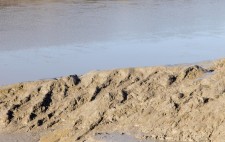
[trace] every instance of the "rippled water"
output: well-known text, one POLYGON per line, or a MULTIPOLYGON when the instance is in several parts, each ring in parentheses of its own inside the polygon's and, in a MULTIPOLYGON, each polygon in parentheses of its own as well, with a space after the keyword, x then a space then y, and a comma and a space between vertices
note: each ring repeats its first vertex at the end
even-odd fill
POLYGON ((0 2, 0 85, 24 81, 55 77, 71 74, 82 74, 92 70, 101 70, 117 68, 136 67, 173 64, 195 62, 214 59, 224 57, 225 49, 225 0, 128 0, 79 0, 56 1, 38 0, 34 2, 27 0, 4 0, 0 2))

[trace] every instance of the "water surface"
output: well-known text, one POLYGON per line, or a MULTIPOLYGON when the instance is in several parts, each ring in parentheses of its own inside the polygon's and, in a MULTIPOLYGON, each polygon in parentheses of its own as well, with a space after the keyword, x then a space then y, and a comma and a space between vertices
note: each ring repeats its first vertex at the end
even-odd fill
POLYGON ((225 8, 225 0, 128 0, 91 0, 43 1, 39 0, 32 2, 28 0, 6 1, 0 1, 0 2, 0 85, 24 81, 56 77, 71 74, 82 74, 94 70, 101 70, 119 68, 174 64, 196 62, 206 60, 210 60, 224 57, 225 49, 225 8))

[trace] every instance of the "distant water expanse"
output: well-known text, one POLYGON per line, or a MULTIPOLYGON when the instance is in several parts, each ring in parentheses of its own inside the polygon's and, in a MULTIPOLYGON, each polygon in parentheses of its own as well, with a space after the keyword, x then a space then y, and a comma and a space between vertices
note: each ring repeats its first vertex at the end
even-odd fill
POLYGON ((150 66, 196 62, 206 60, 210 60, 225 57, 225 0, 136 0, 86 0, 48 1, 43 0, 32 2, 24 0, 10 1, 4 0, 0 2, 0 85, 8 84, 18 82, 57 77, 72 74, 82 74, 94 70, 102 70, 118 68, 150 66))

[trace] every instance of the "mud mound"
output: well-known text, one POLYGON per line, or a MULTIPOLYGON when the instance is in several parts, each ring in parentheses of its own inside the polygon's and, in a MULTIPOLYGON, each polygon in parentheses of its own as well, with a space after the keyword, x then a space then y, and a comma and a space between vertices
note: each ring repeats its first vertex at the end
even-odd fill
POLYGON ((96 134, 100 133, 121 132, 132 134, 139 138, 146 139, 154 139, 178 141, 222 141, 225 136, 225 60, 219 60, 207 67, 197 65, 166 67, 136 68, 108 71, 94 72, 81 76, 73 75, 66 77, 49 80, 21 83, 0 88, 0 125, 2 133, 25 132, 37 133, 41 136, 40 141, 44 142, 63 141, 81 141, 88 140, 96 134))

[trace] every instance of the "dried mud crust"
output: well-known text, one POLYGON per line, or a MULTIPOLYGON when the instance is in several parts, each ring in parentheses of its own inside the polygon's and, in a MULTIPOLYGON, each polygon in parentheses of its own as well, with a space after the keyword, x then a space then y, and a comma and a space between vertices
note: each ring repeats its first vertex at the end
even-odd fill
POLYGON ((67 141, 84 141, 92 137, 97 133, 112 132, 141 132, 143 136, 135 136, 144 139, 148 138, 153 139, 173 141, 194 141, 215 142, 223 141, 225 136, 225 60, 219 60, 214 62, 209 66, 205 67, 198 65, 184 65, 169 67, 133 68, 108 71, 91 72, 82 76, 73 75, 56 79, 21 83, 0 88, 0 125, 1 129, 8 133, 25 132, 39 133, 41 135, 40 142, 67 141))

